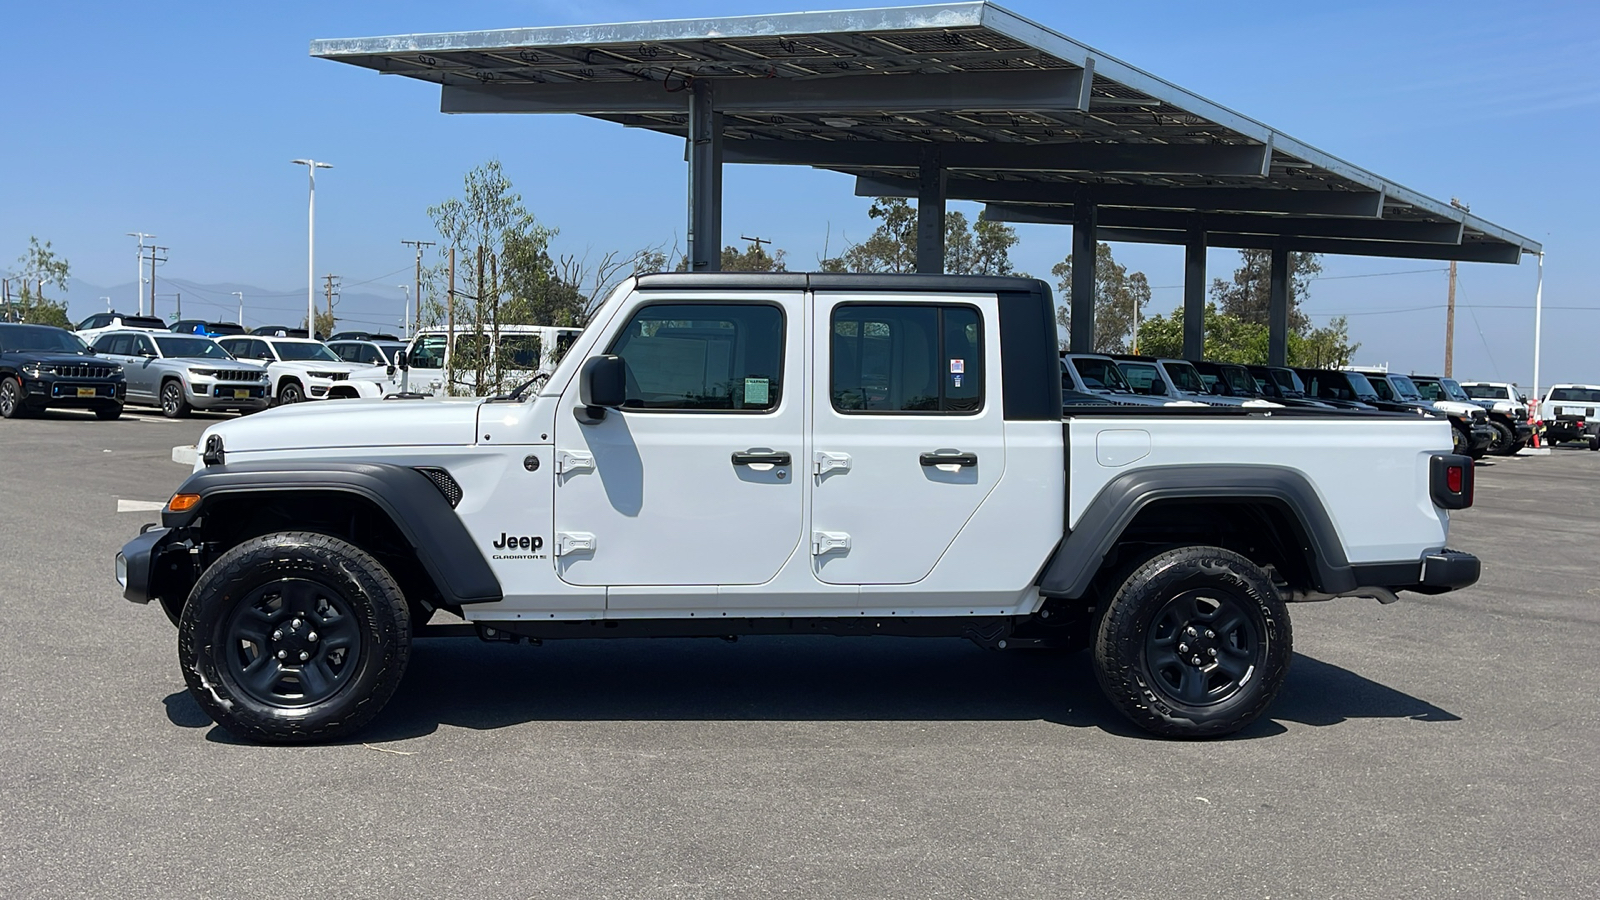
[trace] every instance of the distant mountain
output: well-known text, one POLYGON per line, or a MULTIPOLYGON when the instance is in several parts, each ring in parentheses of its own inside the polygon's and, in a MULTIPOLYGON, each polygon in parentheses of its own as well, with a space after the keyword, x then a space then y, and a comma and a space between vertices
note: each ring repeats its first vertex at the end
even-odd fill
MULTIPOLYGON (((239 313, 239 300, 232 294, 242 292, 244 325, 251 326, 270 324, 297 326, 305 319, 306 289, 265 288, 237 283, 197 283, 179 279, 157 278, 156 314, 169 321, 176 320, 180 301, 184 318, 235 321, 239 313)), ((397 287, 385 294, 363 288, 342 291, 335 303, 335 317, 340 329, 400 332, 406 298, 397 287)), ((71 320, 77 321, 109 307, 121 312, 137 312, 139 308, 133 282, 104 287, 72 278, 66 295, 71 320)), ((319 312, 324 306, 323 294, 316 295, 319 312)), ((143 296, 148 312, 148 285, 143 296)))

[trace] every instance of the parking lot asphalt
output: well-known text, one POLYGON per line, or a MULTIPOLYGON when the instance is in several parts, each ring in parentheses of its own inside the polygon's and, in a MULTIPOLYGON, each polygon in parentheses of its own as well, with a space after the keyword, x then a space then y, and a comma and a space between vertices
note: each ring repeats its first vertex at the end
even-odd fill
POLYGON ((168 422, 145 414, 110 423, 64 412, 42 420, 0 421, 0 897, 286 897, 1182 897, 1586 897, 1600 884, 1599 578, 1600 454, 1575 449, 1481 466, 1476 507, 1456 515, 1451 543, 1485 560, 1480 584, 1442 597, 1407 594, 1395 606, 1349 599, 1292 607, 1297 652, 1285 690, 1265 719, 1228 741, 1171 743, 1135 733, 1099 695, 1086 656, 984 651, 959 640, 792 638, 549 643, 541 647, 485 645, 469 639, 420 641, 397 697, 361 738, 341 745, 287 748, 240 745, 213 726, 188 696, 176 663, 176 632, 158 609, 123 602, 112 576, 112 554, 156 513, 116 510, 164 501, 186 472, 168 457, 214 419, 168 422))

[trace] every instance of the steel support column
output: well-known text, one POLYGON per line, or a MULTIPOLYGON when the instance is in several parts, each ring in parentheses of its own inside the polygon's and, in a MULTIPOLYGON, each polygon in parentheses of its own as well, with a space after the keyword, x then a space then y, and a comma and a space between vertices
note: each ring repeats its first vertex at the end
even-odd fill
POLYGON ((1202 217, 1197 215, 1191 221, 1187 235, 1185 260, 1183 354, 1184 358, 1192 360, 1202 359, 1204 354, 1204 328, 1206 265, 1206 234, 1202 217))
POLYGON ((1081 192, 1076 199, 1074 207, 1072 277, 1071 283, 1069 348, 1072 352, 1094 352, 1096 263, 1097 245, 1097 221, 1096 208, 1087 192, 1081 192))
POLYGON ((1287 365, 1287 342, 1289 311, 1289 253, 1283 241, 1279 241, 1272 247, 1269 280, 1270 285, 1268 318, 1269 330, 1268 364, 1276 366, 1287 365))
POLYGON ((944 273, 945 251, 946 175, 941 153, 937 147, 924 149, 920 156, 917 205, 917 273, 944 273))
POLYGON ((720 270, 722 186, 722 114, 715 111, 712 84, 706 80, 695 80, 691 86, 689 125, 689 217, 687 235, 689 269, 694 272, 713 272, 720 270))

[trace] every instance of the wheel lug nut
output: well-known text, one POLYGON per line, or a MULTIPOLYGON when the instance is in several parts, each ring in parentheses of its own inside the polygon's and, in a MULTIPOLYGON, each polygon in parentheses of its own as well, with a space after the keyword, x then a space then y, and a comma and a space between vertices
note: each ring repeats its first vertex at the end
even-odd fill
POLYGON ((305 651, 301 651, 299 655, 299 660, 303 662, 309 659, 309 653, 305 651))
POLYGON ((307 634, 307 640, 311 642, 316 642, 318 639, 318 634, 314 631, 307 634))
POLYGON ((1178 649, 1180 653, 1188 653, 1189 649, 1188 645, 1184 643, 1179 643, 1178 649))
POLYGON ((1205 637, 1209 639, 1215 639, 1215 633, 1211 630, 1207 630, 1205 633, 1205 637))
POLYGON ((1202 664, 1202 660, 1199 656, 1195 656, 1192 660, 1192 665, 1198 666, 1202 664))
POLYGON ((1214 648, 1209 648, 1208 653, 1210 657, 1215 658, 1217 655, 1217 650, 1214 648))
POLYGON ((272 634, 272 639, 275 641, 282 639, 282 630, 275 630, 272 634))
POLYGON ((281 660, 285 659, 288 655, 286 650, 278 650, 276 656, 277 658, 281 660))

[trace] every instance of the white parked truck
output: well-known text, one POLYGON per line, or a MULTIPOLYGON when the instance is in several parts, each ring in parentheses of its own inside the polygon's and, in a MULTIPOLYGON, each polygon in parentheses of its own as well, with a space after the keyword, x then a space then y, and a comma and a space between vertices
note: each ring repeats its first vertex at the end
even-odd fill
POLYGON ((1447 548, 1450 511, 1472 503, 1472 461, 1453 454, 1446 420, 1312 409, 1076 407, 1064 417, 1053 300, 1044 282, 1015 277, 732 274, 658 274, 627 280, 602 305, 550 377, 504 398, 444 403, 402 399, 302 405, 217 424, 203 434, 198 464, 153 525, 117 554, 118 577, 128 600, 159 603, 178 625, 181 669, 197 702, 226 730, 253 741, 294 742, 346 736, 376 715, 399 685, 413 637, 467 633, 488 640, 781 634, 962 636, 989 648, 1091 648, 1100 687, 1129 719, 1157 734, 1198 738, 1233 732, 1262 715, 1283 683, 1292 652, 1287 601, 1445 592, 1477 581, 1478 559, 1447 548), (432 622, 438 609, 460 616, 462 624, 432 622))

